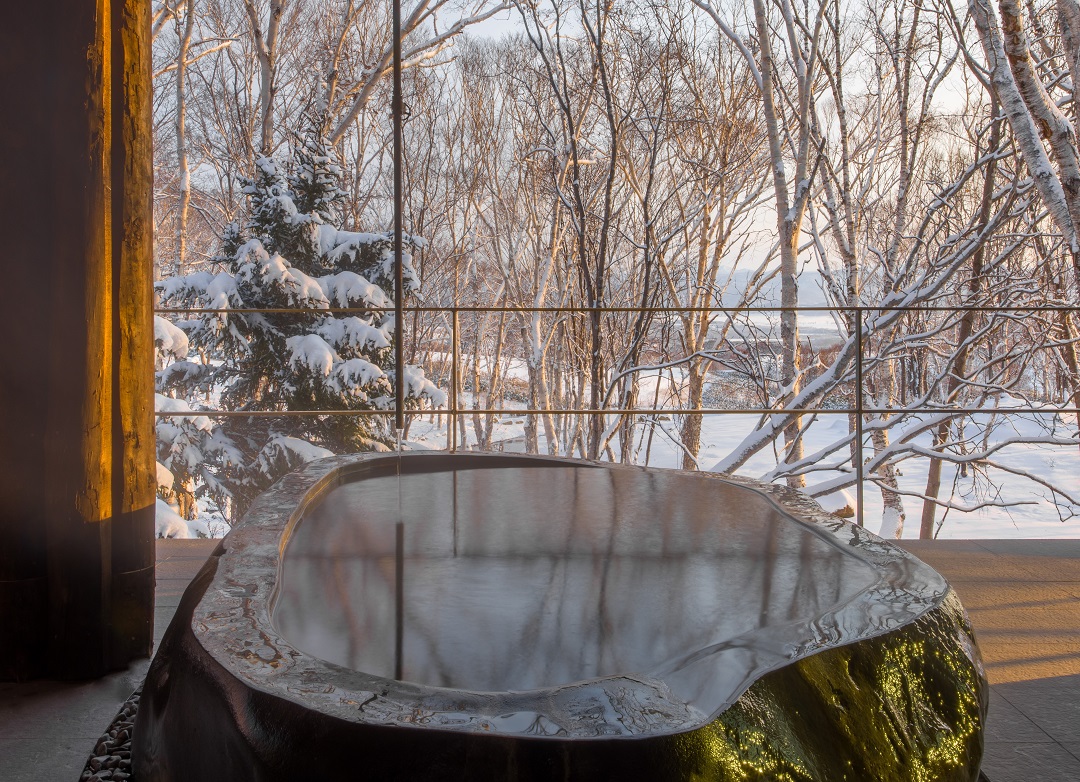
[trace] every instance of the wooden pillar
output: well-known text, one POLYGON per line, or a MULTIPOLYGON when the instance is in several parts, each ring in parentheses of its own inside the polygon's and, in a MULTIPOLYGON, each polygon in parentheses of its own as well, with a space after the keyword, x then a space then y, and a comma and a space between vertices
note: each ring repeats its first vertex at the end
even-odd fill
POLYGON ((0 258, 0 680, 45 675, 66 678, 93 678, 151 652, 154 572, 154 437, 152 407, 152 185, 149 8, 148 0, 36 0, 11 6, 0 32, 0 258))

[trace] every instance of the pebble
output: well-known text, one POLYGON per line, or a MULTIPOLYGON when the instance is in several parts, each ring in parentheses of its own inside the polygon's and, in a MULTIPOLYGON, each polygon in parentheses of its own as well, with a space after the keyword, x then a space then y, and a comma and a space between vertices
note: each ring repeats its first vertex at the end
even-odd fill
POLYGON ((141 688, 134 692, 124 704, 104 735, 100 737, 80 777, 80 782, 123 782, 132 780, 131 767, 131 735, 141 693, 141 688))

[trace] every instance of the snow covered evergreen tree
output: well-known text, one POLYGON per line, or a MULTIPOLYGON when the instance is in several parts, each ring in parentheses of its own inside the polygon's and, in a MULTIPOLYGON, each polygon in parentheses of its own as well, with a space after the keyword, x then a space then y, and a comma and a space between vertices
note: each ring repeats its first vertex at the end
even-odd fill
MULTIPOLYGON (((238 412, 302 410, 393 410, 393 234, 338 230, 338 168, 316 132, 298 143, 291 177, 275 159, 258 158, 253 178, 242 183, 249 200, 249 216, 243 226, 227 230, 216 274, 208 270, 170 278, 156 284, 162 306, 221 310, 159 326, 158 408, 181 412, 215 407, 238 412), (176 328, 188 339, 183 354, 196 350, 202 358, 196 363, 172 348, 183 341, 176 328), (349 312, 320 312, 334 308, 349 312)), ((393 434, 383 417, 329 415, 325 416, 229 417, 212 424, 205 416, 162 417, 158 423, 159 461, 173 476, 173 493, 208 494, 235 519, 257 494, 299 463, 328 454, 387 449, 393 434)), ((405 368, 407 405, 443 405, 446 396, 416 367, 405 368)), ((415 294, 420 286, 407 251, 403 271, 406 295, 415 294)), ((419 237, 406 237, 407 248, 420 245, 419 237)))

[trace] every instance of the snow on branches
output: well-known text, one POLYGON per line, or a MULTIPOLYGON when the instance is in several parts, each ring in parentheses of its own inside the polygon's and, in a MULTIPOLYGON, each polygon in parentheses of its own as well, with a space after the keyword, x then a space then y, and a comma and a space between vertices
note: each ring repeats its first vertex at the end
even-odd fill
MULTIPOLYGON (((332 226, 341 193, 337 187, 337 169, 321 143, 310 141, 299 145, 292 177, 272 158, 258 158, 254 177, 242 182, 249 201, 248 221, 227 231, 215 273, 204 270, 163 280, 155 286, 162 306, 195 311, 186 319, 156 321, 158 411, 178 413, 215 408, 253 416, 161 416, 158 427, 159 462, 173 477, 163 492, 187 519, 196 514, 196 498, 204 497, 234 519, 258 493, 301 462, 335 453, 385 448, 391 436, 383 416, 362 415, 366 411, 389 411, 393 405, 393 348, 396 332, 392 308, 394 278, 391 234, 341 231, 332 226), (273 412, 347 410, 359 415, 273 416, 273 412)), ((405 367, 406 403, 412 407, 444 405, 446 396, 416 367, 405 367)), ((405 295, 416 294, 420 285, 409 254, 404 255, 405 295)), ((409 247, 419 246, 419 238, 405 237, 409 247)))

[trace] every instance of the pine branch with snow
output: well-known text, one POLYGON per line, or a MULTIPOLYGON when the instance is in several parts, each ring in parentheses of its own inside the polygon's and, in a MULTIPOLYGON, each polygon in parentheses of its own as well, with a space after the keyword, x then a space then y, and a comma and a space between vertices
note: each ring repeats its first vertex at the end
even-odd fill
MULTIPOLYGON (((394 397, 393 344, 396 332, 392 308, 394 278, 391 234, 343 231, 331 225, 341 193, 337 184, 338 169, 322 140, 309 138, 296 146, 293 173, 269 157, 258 158, 253 176, 242 183, 250 203, 247 221, 226 231, 218 274, 203 271, 158 282, 159 299, 168 307, 213 310, 170 322, 159 317, 156 327, 159 403, 182 413, 216 401, 223 410, 264 414, 300 410, 392 411, 394 397)), ((335 453, 385 449, 392 438, 387 417, 370 415, 280 416, 219 418, 164 417, 159 424, 159 460, 173 475, 173 493, 189 496, 181 505, 182 514, 194 510, 194 496, 209 497, 236 517, 257 494, 303 461, 335 453)), ((406 398, 409 407, 441 406, 447 397, 416 366, 405 368, 406 398)), ((420 284, 409 254, 404 255, 405 295, 418 294, 420 284)), ((421 245, 419 238, 405 237, 409 248, 421 245)))

